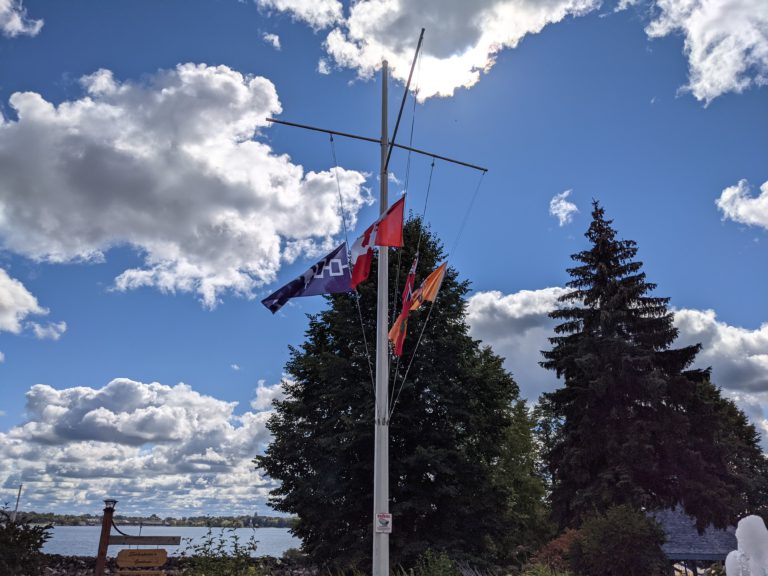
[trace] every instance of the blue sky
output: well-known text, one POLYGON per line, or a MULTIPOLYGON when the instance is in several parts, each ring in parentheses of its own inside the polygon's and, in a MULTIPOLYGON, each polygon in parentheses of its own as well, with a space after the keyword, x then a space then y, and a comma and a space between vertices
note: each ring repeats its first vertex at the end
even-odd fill
MULTIPOLYGON (((415 78, 420 103, 409 105, 399 140, 406 143, 413 118, 413 145, 490 168, 470 209, 479 173, 437 161, 426 216, 449 250, 451 265, 473 283, 468 318, 473 335, 496 349, 530 401, 558 383, 536 365, 553 325, 546 315, 565 284, 571 254, 584 248, 592 198, 600 200, 622 237, 636 240, 649 278, 675 309, 681 344, 703 342, 698 366, 712 366, 714 379, 768 435, 768 310, 766 261, 768 218, 768 6, 761 0, 644 0, 613 2, 593 0, 425 2, 403 8, 391 0, 361 0, 352 7, 333 0, 118 0, 102 1, 0 0, 0 498, 12 502, 19 481, 26 485, 23 508, 64 512, 97 512, 105 495, 119 498, 121 511, 185 515, 267 512, 268 483, 249 463, 270 439, 265 426, 272 399, 278 397, 289 346, 301 343, 308 313, 321 309, 322 298, 295 300, 274 317, 258 302, 343 240, 332 149, 326 136, 266 123, 267 115, 377 137, 380 117, 377 66, 384 55, 395 68, 391 92, 392 125, 420 27, 426 27, 424 51, 415 78)), ((339 181, 353 240, 378 214, 377 146, 337 138, 339 181)), ((408 208, 422 210, 430 172, 430 159, 394 153, 390 190, 395 198, 408 182, 408 208)))

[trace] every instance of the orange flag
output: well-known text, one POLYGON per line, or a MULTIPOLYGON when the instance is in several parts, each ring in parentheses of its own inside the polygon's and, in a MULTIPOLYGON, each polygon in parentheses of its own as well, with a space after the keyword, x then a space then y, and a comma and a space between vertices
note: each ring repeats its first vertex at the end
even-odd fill
POLYGON ((446 270, 447 263, 443 263, 425 279, 413 295, 409 306, 403 310, 396 320, 388 334, 388 339, 395 345, 395 355, 400 356, 407 329, 407 323, 409 311, 418 309, 424 301, 434 301, 442 283, 446 270))
POLYGON ((407 329, 408 315, 408 311, 406 310, 399 315, 388 334, 388 339, 393 343, 394 347, 393 351, 394 355, 400 357, 402 354, 407 329))
POLYGON ((410 310, 415 310, 419 308, 424 301, 434 301, 441 286, 446 270, 447 262, 440 266, 427 277, 413 295, 410 310))

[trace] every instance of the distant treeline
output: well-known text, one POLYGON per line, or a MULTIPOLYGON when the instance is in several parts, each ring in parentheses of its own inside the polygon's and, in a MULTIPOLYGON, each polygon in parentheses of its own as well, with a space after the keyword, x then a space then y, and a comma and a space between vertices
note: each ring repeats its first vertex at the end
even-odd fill
MULTIPOLYGON (((212 527, 230 527, 234 528, 249 527, 292 528, 296 520, 292 517, 276 517, 255 515, 227 516, 201 516, 174 518, 170 517, 162 518, 155 514, 148 516, 128 516, 116 514, 114 520, 116 524, 177 526, 212 527)), ((101 525, 101 515, 86 514, 80 515, 45 513, 33 512, 19 512, 17 518, 20 521, 33 524, 48 524, 72 526, 101 525)))

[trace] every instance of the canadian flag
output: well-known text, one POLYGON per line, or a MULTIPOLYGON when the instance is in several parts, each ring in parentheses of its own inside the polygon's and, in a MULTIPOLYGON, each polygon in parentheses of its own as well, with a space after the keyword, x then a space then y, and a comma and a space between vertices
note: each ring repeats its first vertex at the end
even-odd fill
POLYGON ((368 278, 373 257, 373 246, 380 246, 403 247, 403 227, 404 205, 405 198, 403 197, 392 205, 377 221, 367 228, 361 236, 356 240, 351 249, 352 275, 351 285, 354 290, 360 283, 368 278))

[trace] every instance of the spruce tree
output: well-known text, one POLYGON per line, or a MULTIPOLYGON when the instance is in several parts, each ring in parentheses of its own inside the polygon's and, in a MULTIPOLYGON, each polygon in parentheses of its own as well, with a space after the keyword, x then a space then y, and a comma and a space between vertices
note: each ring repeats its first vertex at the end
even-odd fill
MULTIPOLYGON (((514 548, 531 542, 543 517, 543 486, 537 476, 531 419, 519 397, 517 385, 502 366, 502 359, 469 337, 464 313, 468 283, 459 279, 456 271, 449 267, 435 306, 411 313, 402 363, 390 363, 398 389, 428 315, 428 321, 390 424, 390 495, 394 529, 390 541, 392 565, 412 566, 427 549, 446 552, 454 559, 484 563, 504 560, 514 548)), ((274 437, 264 455, 256 458, 257 466, 280 484, 271 491, 270 504, 277 510, 299 516, 294 532, 302 541, 304 550, 316 564, 334 569, 368 568, 371 556, 374 401, 371 371, 376 321, 376 262, 369 280, 359 286, 361 321, 354 295, 328 296, 328 309, 310 317, 304 344, 293 349, 287 366, 286 399, 277 402, 268 426, 274 437)), ((390 293, 399 295, 421 234, 417 284, 444 260, 441 244, 417 218, 406 221, 398 282, 398 256, 391 252, 390 293)))
POLYGON ((586 234, 591 248, 571 256, 579 265, 569 269, 571 291, 559 298, 563 306, 549 315, 561 321, 541 364, 563 378, 565 386, 542 396, 539 411, 543 415, 553 514, 562 526, 577 525, 590 514, 623 504, 648 509, 680 505, 698 520, 699 529, 710 523, 722 527, 735 521, 740 514, 758 509, 765 494, 759 475, 766 462, 759 448, 757 433, 738 409, 710 381, 709 371, 689 369, 701 345, 673 348, 677 333, 667 299, 650 295, 657 286, 647 281, 640 262, 635 260, 637 243, 619 239, 599 204, 594 201, 591 224, 586 234))

